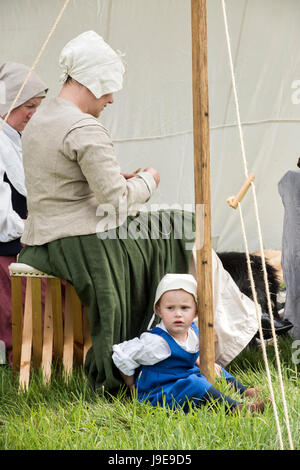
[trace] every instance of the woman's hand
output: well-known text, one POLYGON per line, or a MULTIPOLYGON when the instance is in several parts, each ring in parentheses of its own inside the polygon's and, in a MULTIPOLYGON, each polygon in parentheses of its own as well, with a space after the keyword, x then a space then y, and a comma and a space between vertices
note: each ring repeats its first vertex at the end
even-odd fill
MULTIPOLYGON (((215 373, 217 377, 220 377, 222 370, 221 366, 215 363, 214 365, 215 369, 215 373)), ((199 368, 200 366, 200 359, 198 355, 197 361, 196 359, 195 366, 196 364, 199 368)))
POLYGON ((149 168, 144 169, 144 171, 149 172, 153 177, 155 181, 157 187, 159 184, 160 180, 160 176, 158 170, 155 169, 151 167, 147 167, 149 168))
MULTIPOLYGON (((158 186, 160 181, 160 177, 159 172, 155 169, 151 167, 149 167, 143 170, 144 171, 149 172, 155 180, 156 186, 158 186)), ((137 175, 140 170, 140 169, 132 173, 125 173, 121 172, 121 174, 125 179, 129 179, 137 175)))

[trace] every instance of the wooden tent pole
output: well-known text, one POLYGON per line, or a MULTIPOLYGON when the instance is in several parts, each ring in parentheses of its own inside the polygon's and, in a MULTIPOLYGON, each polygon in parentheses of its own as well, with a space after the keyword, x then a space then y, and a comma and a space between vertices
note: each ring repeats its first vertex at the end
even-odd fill
POLYGON ((215 359, 214 344, 214 324, 212 282, 212 253, 211 228, 210 181, 209 119, 208 76, 207 41, 206 0, 191 0, 192 48, 193 96, 193 119, 194 141, 194 168, 196 223, 196 251, 197 255, 196 268, 198 287, 198 314, 199 336, 200 366, 201 373, 213 383, 215 379, 214 363, 215 359))

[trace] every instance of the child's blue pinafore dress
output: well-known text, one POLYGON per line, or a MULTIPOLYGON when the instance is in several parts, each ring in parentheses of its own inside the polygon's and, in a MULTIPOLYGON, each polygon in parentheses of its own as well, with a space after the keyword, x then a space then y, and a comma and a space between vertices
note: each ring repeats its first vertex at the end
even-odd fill
MULTIPOLYGON (((161 336, 168 344, 172 354, 166 359, 154 365, 143 365, 138 369, 135 381, 135 386, 137 391, 138 401, 147 402, 154 406, 158 405, 170 408, 183 407, 187 402, 192 403, 198 403, 212 385, 200 372, 199 367, 195 364, 200 352, 192 353, 188 352, 181 347, 173 338, 170 334, 159 327, 156 327, 149 332, 161 336)), ((222 368, 222 375, 226 378, 232 378, 234 377, 222 368)), ((198 327, 193 323, 192 326, 198 337, 198 327)))

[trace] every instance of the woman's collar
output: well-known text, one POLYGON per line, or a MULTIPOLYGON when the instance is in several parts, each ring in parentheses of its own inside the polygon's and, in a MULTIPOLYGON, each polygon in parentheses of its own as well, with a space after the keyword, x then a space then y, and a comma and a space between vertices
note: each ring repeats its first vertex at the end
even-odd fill
MULTIPOLYGON (((17 131, 6 122, 3 127, 2 129, 5 135, 11 139, 16 145, 20 146, 21 144, 21 133, 17 131)), ((3 120, 0 116, 0 126, 2 126, 3 120)))

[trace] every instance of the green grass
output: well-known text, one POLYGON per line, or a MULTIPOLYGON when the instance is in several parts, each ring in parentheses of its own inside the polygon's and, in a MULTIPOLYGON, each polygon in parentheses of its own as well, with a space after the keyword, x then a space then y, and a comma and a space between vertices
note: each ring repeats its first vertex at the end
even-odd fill
MULTIPOLYGON (((187 414, 180 411, 174 412, 139 404, 124 393, 115 398, 95 394, 89 387, 81 370, 75 372, 70 383, 67 387, 59 374, 52 379, 51 386, 47 387, 43 385, 39 374, 33 375, 28 393, 18 393, 18 387, 9 367, 1 366, 0 371, 0 450, 87 450, 91 449, 106 450, 205 450, 213 449, 250 450, 267 450, 280 449, 272 406, 268 405, 264 415, 251 416, 248 412, 243 416, 226 414, 222 407, 217 408, 202 407, 187 414)), ((300 449, 300 415, 299 369, 292 362, 292 341, 287 338, 279 341, 285 392, 288 405, 291 431, 295 449, 300 449)), ((246 387, 254 385, 262 388, 264 397, 269 395, 268 386, 261 352, 256 349, 244 351, 228 368, 246 387)), ((285 450, 290 448, 284 421, 284 414, 273 346, 268 346, 268 354, 285 450)), ((221 381, 218 388, 234 397, 239 396, 229 390, 227 384, 221 381)))

